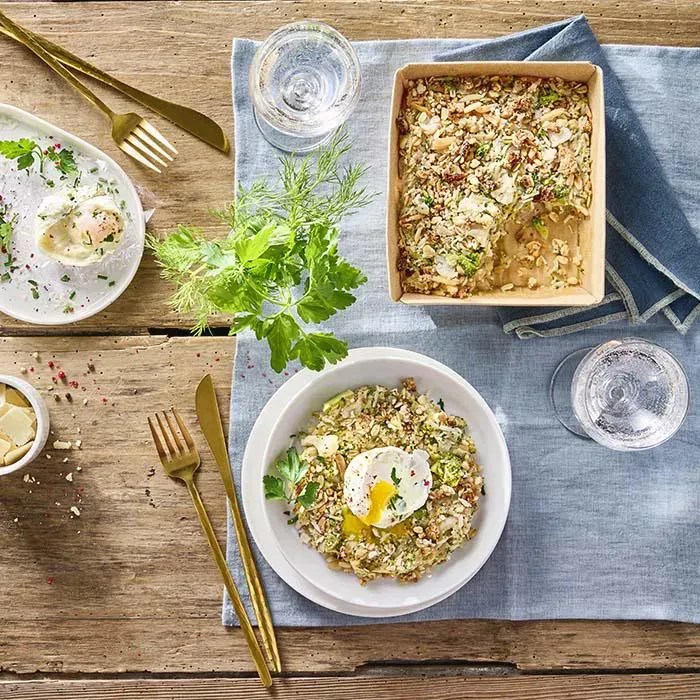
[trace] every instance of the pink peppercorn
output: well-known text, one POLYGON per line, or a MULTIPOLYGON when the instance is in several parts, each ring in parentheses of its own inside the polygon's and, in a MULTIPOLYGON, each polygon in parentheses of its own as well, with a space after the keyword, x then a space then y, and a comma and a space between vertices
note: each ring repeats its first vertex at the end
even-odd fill
POLYGON ((58 373, 58 375, 59 379, 64 380, 66 379, 66 375, 64 371, 62 370, 61 369, 58 373))

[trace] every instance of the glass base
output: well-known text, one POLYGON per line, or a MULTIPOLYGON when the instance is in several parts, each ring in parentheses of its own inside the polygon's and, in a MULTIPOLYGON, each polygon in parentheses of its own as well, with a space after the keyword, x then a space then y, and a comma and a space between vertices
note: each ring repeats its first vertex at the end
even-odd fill
POLYGON ((257 127, 265 139, 276 148, 286 153, 304 154, 314 150, 330 139, 333 134, 333 130, 323 134, 311 137, 300 137, 280 131, 269 125, 264 119, 260 118, 254 109, 254 116, 257 127))
POLYGON ((571 391, 573 376, 582 359, 594 348, 588 347, 573 352, 562 360, 555 370, 550 381, 550 400, 555 414, 560 423, 568 430, 577 436, 587 439, 591 439, 579 422, 574 413, 572 404, 571 391))

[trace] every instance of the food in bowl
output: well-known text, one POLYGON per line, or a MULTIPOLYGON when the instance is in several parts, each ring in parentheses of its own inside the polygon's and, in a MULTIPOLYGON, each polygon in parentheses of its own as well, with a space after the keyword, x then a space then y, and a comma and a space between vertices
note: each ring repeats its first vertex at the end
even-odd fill
POLYGON ((0 463, 6 466, 13 464, 25 456, 32 446, 36 436, 37 418, 29 400, 15 388, 0 382, 0 463))
POLYGON ((505 75, 476 76, 424 77, 408 80, 398 118, 400 196, 398 230, 398 263, 402 291, 461 299, 497 289, 506 292, 547 288, 555 290, 581 286, 584 271, 576 224, 589 216, 592 198, 591 161, 592 120, 587 83, 558 78, 505 75))
POLYGON ((354 574, 363 584, 382 577, 413 583, 440 564, 476 534, 472 525, 485 484, 475 457, 476 449, 464 418, 448 414, 441 405, 418 391, 414 380, 406 377, 399 388, 373 385, 348 390, 328 400, 312 418, 308 430, 295 436, 293 446, 275 463, 274 472, 264 475, 265 497, 289 501, 288 522, 296 527, 302 540, 324 556, 329 566, 354 574))

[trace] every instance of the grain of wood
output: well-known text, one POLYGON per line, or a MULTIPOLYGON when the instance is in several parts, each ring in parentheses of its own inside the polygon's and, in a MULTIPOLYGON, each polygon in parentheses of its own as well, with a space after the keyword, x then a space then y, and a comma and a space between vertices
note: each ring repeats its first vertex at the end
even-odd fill
MULTIPOLYGON (((280 700, 400 700, 413 697, 428 700, 556 700, 626 700, 631 697, 637 700, 696 700, 700 694, 700 675, 653 675, 532 676, 528 677, 496 678, 487 677, 399 678, 388 679, 335 677, 312 679, 276 679, 273 688, 274 697, 280 700)), ((224 697, 265 700, 271 693, 262 688, 256 680, 230 679, 207 679, 203 680, 50 681, 11 683, 0 683, 0 697, 15 700, 105 700, 117 697, 123 700, 217 700, 224 697)))
MULTIPOLYGON (((352 39, 401 38, 421 36, 450 37, 492 37, 585 12, 602 42, 662 43, 679 46, 700 46, 700 17, 695 0, 617 2, 613 0, 487 0, 477 3, 407 0, 367 1, 289 2, 117 2, 63 3, 21 2, 0 4, 12 18, 49 37, 108 71, 160 96, 195 106, 216 119, 231 134, 230 57, 232 36, 261 38, 282 23, 310 16, 328 21, 352 39)), ((233 176, 231 159, 202 144, 154 115, 153 122, 177 147, 180 155, 161 177, 144 170, 119 151, 111 141, 105 119, 28 52, 5 37, 0 37, 0 65, 14 68, 0 72, 0 99, 28 110, 92 142, 117 160, 136 181, 152 190, 161 201, 150 228, 161 234, 181 222, 200 224, 211 236, 223 231, 205 212, 226 202, 232 194, 233 176)), ((109 309, 64 331, 123 333, 127 328, 186 328, 191 322, 168 309, 169 284, 161 280, 153 260, 147 256, 131 288, 109 309)), ((5 333, 34 333, 32 326, 3 317, 0 325, 5 333)), ((120 95, 99 89, 116 108, 127 110, 133 106, 120 95)))

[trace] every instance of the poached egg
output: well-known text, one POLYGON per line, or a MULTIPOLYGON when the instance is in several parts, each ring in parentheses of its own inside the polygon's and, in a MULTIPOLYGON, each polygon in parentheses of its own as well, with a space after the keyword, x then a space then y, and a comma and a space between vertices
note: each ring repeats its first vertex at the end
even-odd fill
POLYGON ((432 476, 428 460, 429 454, 422 450, 416 450, 411 453, 397 447, 390 446, 371 449, 355 456, 348 465, 344 475, 344 500, 350 512, 366 526, 381 528, 389 528, 401 523, 426 503, 432 484, 432 476))
POLYGON ((36 222, 36 236, 38 249, 49 257, 65 265, 76 266, 86 266, 97 262, 116 249, 124 231, 124 219, 112 196, 87 188, 71 189, 50 195, 43 200, 38 210, 36 222))

